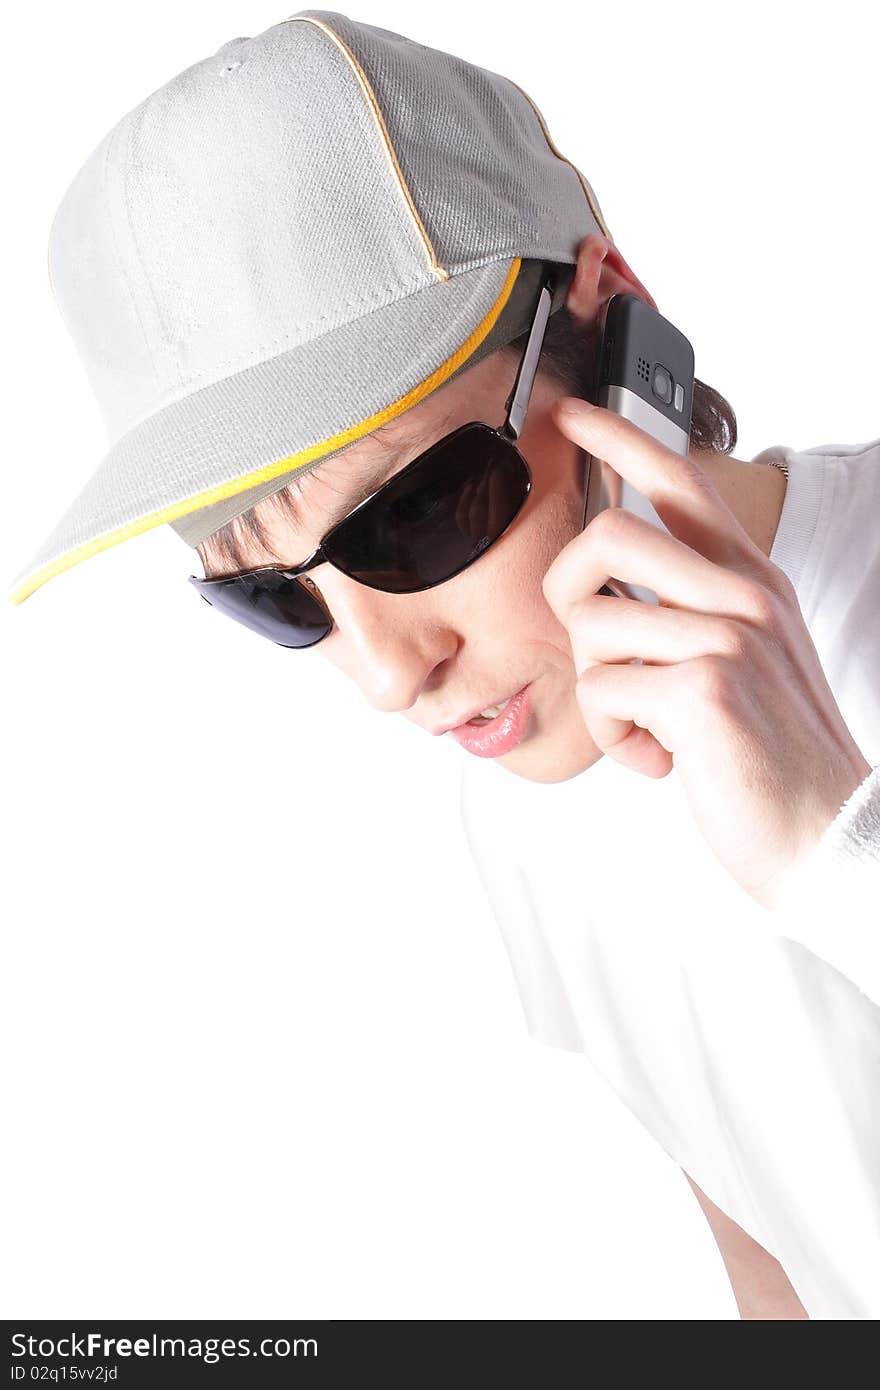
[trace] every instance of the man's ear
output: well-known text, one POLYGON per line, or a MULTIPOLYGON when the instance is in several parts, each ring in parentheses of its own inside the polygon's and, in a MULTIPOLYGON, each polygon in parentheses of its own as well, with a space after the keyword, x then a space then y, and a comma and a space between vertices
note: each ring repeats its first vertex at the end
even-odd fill
POLYGON ((566 300, 566 306, 575 321, 585 324, 597 322, 603 327, 608 302, 613 295, 620 293, 636 294, 657 311, 656 302, 628 265, 616 246, 600 234, 591 233, 583 239, 579 246, 575 273, 566 300))

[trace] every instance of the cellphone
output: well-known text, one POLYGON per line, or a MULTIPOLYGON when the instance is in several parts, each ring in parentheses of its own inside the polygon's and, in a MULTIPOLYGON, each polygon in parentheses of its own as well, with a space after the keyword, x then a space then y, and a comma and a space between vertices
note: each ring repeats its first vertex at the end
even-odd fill
MULTIPOLYGON (((694 356, 692 345, 683 333, 644 300, 633 294, 616 294, 608 301, 597 363, 593 398, 598 405, 616 412, 682 456, 688 455, 693 402, 694 356)), ((601 462, 587 453, 583 527, 601 510, 612 503, 603 486, 601 462)), ((599 593, 616 593, 624 597, 638 597, 637 592, 622 581, 612 579, 599 593)))

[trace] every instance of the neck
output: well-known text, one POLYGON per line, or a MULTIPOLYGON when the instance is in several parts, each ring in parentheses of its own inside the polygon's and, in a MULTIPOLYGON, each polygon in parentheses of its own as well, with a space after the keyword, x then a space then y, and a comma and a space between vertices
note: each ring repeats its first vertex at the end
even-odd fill
POLYGON ((781 470, 770 465, 741 460, 704 450, 691 450, 691 455, 705 468, 723 499, 753 541, 765 555, 769 555, 777 531, 787 487, 787 479, 781 470))

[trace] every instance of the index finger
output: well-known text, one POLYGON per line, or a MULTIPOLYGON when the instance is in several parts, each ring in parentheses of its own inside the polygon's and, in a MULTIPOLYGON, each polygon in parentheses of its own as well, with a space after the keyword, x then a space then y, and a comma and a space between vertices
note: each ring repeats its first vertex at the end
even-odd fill
POLYGON ((554 403, 553 414, 566 434, 595 457, 605 461, 647 499, 671 534, 715 562, 739 570, 751 570, 756 560, 765 558, 720 494, 707 470, 691 455, 682 456, 630 421, 607 408, 589 405, 575 397, 563 397, 554 403))

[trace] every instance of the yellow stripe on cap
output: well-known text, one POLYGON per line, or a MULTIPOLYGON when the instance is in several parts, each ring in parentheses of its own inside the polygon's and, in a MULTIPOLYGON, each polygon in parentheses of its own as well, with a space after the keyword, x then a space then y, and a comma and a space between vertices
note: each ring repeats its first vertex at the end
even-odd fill
POLYGON ((473 353, 493 328, 511 293, 521 265, 521 258, 515 258, 512 263, 497 300, 491 309, 457 351, 422 382, 397 401, 349 429, 304 450, 164 508, 74 548, 44 566, 14 588, 9 595, 11 602, 19 605, 37 589, 60 573, 104 550, 162 524, 248 489, 270 479, 299 468, 331 451, 353 442, 394 419, 419 402, 450 377, 473 353))

